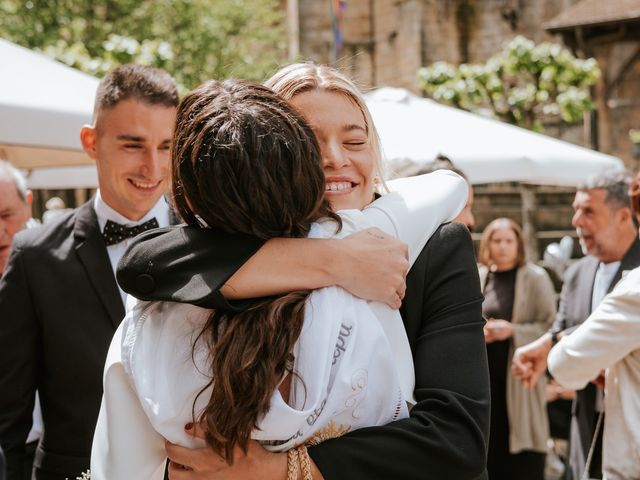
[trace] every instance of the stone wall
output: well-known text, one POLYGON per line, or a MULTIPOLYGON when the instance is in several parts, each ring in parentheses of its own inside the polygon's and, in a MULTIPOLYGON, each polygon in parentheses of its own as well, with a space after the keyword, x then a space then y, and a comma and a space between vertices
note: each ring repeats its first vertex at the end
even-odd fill
MULTIPOLYGON (((599 124, 599 149, 606 152, 624 159, 628 167, 633 171, 637 171, 640 166, 637 159, 633 159, 631 155, 632 146, 628 133, 630 129, 640 129, 640 61, 636 60, 634 64, 621 77, 615 86, 611 88, 606 101, 606 118, 602 118, 599 124)), ((606 79, 606 83, 612 83, 618 74, 621 68, 635 53, 640 45, 640 42, 621 42, 613 44, 600 46, 594 50, 594 54, 597 59, 606 79)))
MULTIPOLYGON (((551 36, 541 26, 580 0, 347 0, 343 21, 344 44, 336 63, 351 74, 364 89, 382 85, 403 87, 418 92, 416 72, 419 67, 440 60, 456 63, 485 61, 499 50, 505 42, 519 34, 536 41, 561 41, 560 36, 551 36)), ((600 126, 599 145, 600 150, 622 158, 630 168, 635 170, 640 166, 638 160, 631 159, 631 143, 628 136, 629 128, 640 128, 640 61, 636 63, 614 90, 608 100, 608 119, 600 126)), ((322 63, 332 64, 331 2, 327 0, 299 0, 300 24, 300 48, 302 57, 322 63)), ((637 42, 596 49, 594 53, 608 75, 623 63, 637 46, 637 42)), ((581 125, 571 127, 550 125, 546 133, 586 147, 591 145, 588 129, 581 125)))
MULTIPOLYGON (((536 41, 561 41, 561 37, 549 35, 543 28, 543 24, 580 0, 347 0, 343 20, 344 46, 336 62, 332 58, 331 0, 299 0, 301 57, 321 63, 336 64, 350 73, 365 89, 383 85, 403 87, 418 93, 416 72, 419 67, 441 60, 457 64, 467 62, 483 62, 501 49, 504 43, 519 34, 536 41)), ((638 170, 639 162, 631 158, 631 143, 628 136, 629 128, 640 128, 640 61, 636 63, 609 95, 605 122, 599 121, 599 150, 621 157, 632 170, 638 170)), ((541 250, 558 235, 570 232, 572 190, 541 188, 537 194, 540 209, 536 212, 535 221, 541 250)), ((475 210, 480 232, 494 216, 507 215, 520 221, 520 197, 514 189, 495 186, 484 186, 479 189, 475 210)), ((604 67, 604 74, 610 76, 639 44, 635 43, 597 49, 594 54, 604 67)), ((588 125, 547 125, 546 134, 580 145, 590 146, 591 141, 588 125)))
MULTIPOLYGON (((388 85, 403 87, 417 92, 416 70, 421 66, 440 60, 456 63, 484 61, 499 50, 504 42, 520 33, 536 41, 552 39, 542 30, 541 25, 578 0, 347 0, 343 19, 344 45, 337 64, 352 72, 366 86, 388 85)), ((332 63, 332 49, 331 8, 329 0, 299 0, 300 30, 300 49, 303 57, 322 63, 332 63)))

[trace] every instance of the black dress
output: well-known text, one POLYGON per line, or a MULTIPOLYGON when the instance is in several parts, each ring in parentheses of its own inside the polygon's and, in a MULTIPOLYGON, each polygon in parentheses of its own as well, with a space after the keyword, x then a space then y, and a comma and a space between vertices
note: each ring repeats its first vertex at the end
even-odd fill
MULTIPOLYGON (((510 367, 510 359, 509 354, 511 340, 496 341, 486 345, 489 365, 491 396, 491 412, 490 435, 487 470, 490 480, 544 480, 545 457, 543 453, 528 451, 513 454, 509 453, 509 425, 506 394, 507 372, 510 367)), ((492 272, 488 274, 484 290, 485 299, 483 303, 483 316, 487 319, 493 318, 511 321, 515 294, 515 285, 517 268, 500 272, 492 272)))

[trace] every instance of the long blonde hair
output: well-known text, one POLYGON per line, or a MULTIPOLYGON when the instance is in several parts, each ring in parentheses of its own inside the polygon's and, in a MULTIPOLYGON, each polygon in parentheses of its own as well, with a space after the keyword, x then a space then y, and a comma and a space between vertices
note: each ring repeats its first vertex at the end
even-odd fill
POLYGON ((285 100, 289 101, 297 95, 314 90, 323 90, 344 95, 358 107, 364 117, 367 136, 374 155, 374 172, 379 178, 381 187, 388 191, 385 181, 381 146, 378 133, 362 93, 353 81, 337 69, 324 65, 319 65, 312 62, 303 62, 301 63, 294 63, 281 68, 269 79, 264 84, 285 100))

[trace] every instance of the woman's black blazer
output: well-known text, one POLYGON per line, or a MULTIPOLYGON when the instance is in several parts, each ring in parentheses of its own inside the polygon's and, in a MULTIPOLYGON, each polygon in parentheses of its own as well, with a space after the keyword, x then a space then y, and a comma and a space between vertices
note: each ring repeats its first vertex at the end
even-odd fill
MULTIPOLYGON (((487 362, 481 313, 482 297, 471 239, 468 230, 460 223, 449 223, 441 226, 432 236, 408 274, 406 294, 401 312, 412 350, 416 374, 415 405, 409 417, 381 427, 362 428, 308 449, 326 480, 351 479, 453 479, 458 480, 484 478, 488 437, 490 399, 487 362)), ((126 253, 118 269, 117 279, 124 290, 142 299, 179 301, 212 308, 242 309, 247 303, 228 303, 217 290, 263 243, 251 237, 232 236, 206 230, 186 227, 147 232, 126 253)))

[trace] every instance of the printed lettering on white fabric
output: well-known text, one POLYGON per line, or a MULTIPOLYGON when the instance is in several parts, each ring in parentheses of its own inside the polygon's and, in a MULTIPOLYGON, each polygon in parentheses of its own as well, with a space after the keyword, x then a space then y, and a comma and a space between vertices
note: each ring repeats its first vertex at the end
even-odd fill
POLYGON ((315 409, 314 410, 307 418, 307 424, 310 426, 314 425, 324 409, 325 406, 327 402, 327 401, 326 397, 321 403, 319 407, 315 409))
POLYGON ((335 366, 338 360, 344 351, 345 351, 348 338, 352 334, 353 325, 346 325, 343 322, 341 325, 339 334, 335 349, 334 351, 332 365, 335 366))

